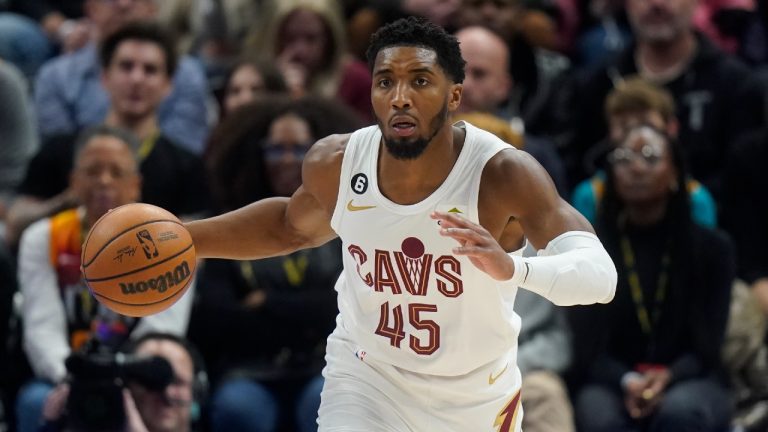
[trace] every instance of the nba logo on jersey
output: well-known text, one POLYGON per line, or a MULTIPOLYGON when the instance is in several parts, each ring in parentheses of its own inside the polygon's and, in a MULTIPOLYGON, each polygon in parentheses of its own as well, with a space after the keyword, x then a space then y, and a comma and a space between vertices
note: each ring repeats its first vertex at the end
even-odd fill
POLYGON ((355 355, 359 360, 364 361, 366 355, 367 355, 366 351, 362 350, 363 349, 358 349, 355 353, 355 355))

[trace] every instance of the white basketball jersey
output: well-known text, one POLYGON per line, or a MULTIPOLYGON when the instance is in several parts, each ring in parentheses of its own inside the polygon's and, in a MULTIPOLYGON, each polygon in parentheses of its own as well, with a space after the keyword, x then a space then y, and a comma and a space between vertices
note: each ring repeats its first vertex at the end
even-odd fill
POLYGON ((510 146, 493 135, 462 121, 456 125, 466 130, 465 143, 453 168, 441 186, 423 201, 412 205, 399 205, 384 197, 378 188, 377 163, 381 145, 381 133, 377 125, 354 131, 347 144, 341 170, 339 193, 331 224, 343 242, 344 269, 336 285, 340 315, 338 323, 360 347, 359 353, 417 373, 452 376, 465 374, 512 351, 514 361, 521 318, 513 311, 516 289, 500 284, 475 267, 467 258, 453 255, 452 248, 458 245, 455 240, 440 235, 437 222, 429 217, 434 210, 458 213, 478 224, 478 192, 484 166, 491 157, 510 146))

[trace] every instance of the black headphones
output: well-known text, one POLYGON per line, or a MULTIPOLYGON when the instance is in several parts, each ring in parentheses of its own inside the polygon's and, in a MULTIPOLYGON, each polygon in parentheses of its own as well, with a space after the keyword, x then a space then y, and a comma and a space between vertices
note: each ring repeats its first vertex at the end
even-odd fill
POLYGON ((144 343, 152 340, 173 342, 182 347, 189 355, 192 360, 193 366, 192 401, 192 420, 196 422, 200 419, 202 408, 206 402, 209 386, 209 381, 203 358, 200 352, 191 342, 184 338, 170 333, 154 332, 149 332, 135 339, 128 341, 120 351, 127 354, 133 354, 144 343))

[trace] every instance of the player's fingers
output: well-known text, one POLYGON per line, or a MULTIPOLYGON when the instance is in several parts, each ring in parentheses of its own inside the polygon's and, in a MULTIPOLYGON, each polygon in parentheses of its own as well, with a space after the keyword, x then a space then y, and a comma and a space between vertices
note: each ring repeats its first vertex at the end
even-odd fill
POLYGON ((457 214, 435 211, 431 215, 432 218, 442 221, 441 226, 445 224, 450 224, 447 226, 454 226, 471 228, 478 229, 485 229, 479 225, 457 214))
POLYGON ((475 257, 479 257, 481 256, 488 255, 492 252, 486 247, 481 245, 466 244, 466 245, 453 248, 453 253, 456 255, 463 255, 475 257))
POLYGON ((471 242, 477 244, 486 244, 489 240, 483 235, 474 230, 466 228, 448 227, 446 228, 441 228, 440 233, 441 235, 450 237, 455 239, 459 241, 466 241, 471 242))

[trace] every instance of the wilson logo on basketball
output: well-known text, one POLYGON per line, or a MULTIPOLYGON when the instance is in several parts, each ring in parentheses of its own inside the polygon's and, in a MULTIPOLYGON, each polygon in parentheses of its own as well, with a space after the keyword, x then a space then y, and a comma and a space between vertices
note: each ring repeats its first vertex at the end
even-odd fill
POLYGON ((159 253, 156 245, 149 231, 145 229, 136 233, 136 236, 140 243, 147 259, 158 257, 159 253))
POLYGON ((186 279, 190 276, 191 272, 187 261, 183 261, 182 263, 175 267, 175 269, 164 274, 144 281, 123 283, 119 283, 122 293, 128 295, 142 293, 148 290, 155 290, 161 293, 165 292, 168 288, 184 283, 186 279))

